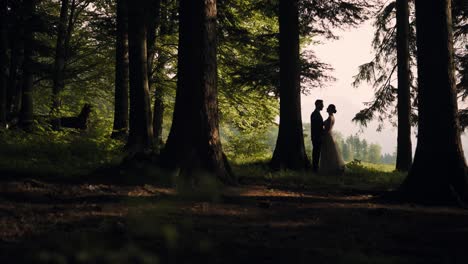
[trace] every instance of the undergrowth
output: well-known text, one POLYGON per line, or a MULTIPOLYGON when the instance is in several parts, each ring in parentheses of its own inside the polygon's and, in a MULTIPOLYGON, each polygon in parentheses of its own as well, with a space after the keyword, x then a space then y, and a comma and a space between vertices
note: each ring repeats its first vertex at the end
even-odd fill
POLYGON ((80 132, 65 129, 61 131, 41 130, 36 130, 32 133, 27 133, 21 130, 5 130, 0 132, 0 171, 18 174, 49 175, 71 176, 88 174, 95 169, 104 166, 108 166, 120 161, 123 144, 119 141, 113 140, 99 131, 80 132))

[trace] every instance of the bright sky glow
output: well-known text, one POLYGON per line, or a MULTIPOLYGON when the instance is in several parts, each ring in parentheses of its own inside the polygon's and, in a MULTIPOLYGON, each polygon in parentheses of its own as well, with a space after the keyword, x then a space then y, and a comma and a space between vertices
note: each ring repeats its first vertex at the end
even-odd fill
MULTIPOLYGON (((302 117, 304 123, 309 123, 310 115, 314 108, 314 101, 319 98, 324 100, 325 106, 332 103, 336 105, 337 109, 335 129, 340 132, 346 137, 359 132, 360 126, 350 121, 358 111, 364 107, 363 103, 371 100, 373 96, 373 90, 371 86, 363 84, 358 88, 353 88, 351 84, 353 80, 352 76, 356 75, 359 65, 369 61, 373 57, 371 45, 374 30, 370 21, 357 28, 339 32, 340 39, 327 41, 319 45, 310 46, 320 60, 331 65, 335 69, 332 74, 337 80, 320 89, 313 90, 309 96, 302 96, 302 117)), ((365 139, 370 143, 376 143, 382 146, 382 153, 392 153, 396 150, 397 134, 396 129, 390 124, 386 124, 384 129, 380 132, 376 132, 377 122, 373 122, 370 126, 364 129, 360 137, 365 139)), ((468 136, 464 133, 462 140, 465 152, 465 157, 467 157, 468 145, 468 136)), ((416 144, 416 139, 413 134, 413 155, 416 144)), ((324 110, 321 114, 325 119, 327 115, 324 110)))

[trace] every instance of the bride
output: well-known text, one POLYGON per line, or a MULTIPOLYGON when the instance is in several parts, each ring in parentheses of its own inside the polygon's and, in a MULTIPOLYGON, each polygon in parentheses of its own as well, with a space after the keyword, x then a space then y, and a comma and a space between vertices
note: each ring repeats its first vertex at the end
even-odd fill
POLYGON ((324 122, 324 131, 322 140, 321 151, 320 163, 319 168, 319 173, 329 175, 340 175, 344 173, 345 168, 345 164, 341 156, 341 154, 336 144, 332 134, 332 130, 335 122, 334 115, 337 111, 335 105, 331 104, 327 107, 327 112, 330 116, 324 122))

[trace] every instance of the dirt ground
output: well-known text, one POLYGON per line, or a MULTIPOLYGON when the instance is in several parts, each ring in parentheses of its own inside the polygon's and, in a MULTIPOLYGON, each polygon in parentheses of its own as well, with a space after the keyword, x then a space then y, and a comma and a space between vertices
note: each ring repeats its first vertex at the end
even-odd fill
POLYGON ((0 263, 278 263, 468 263, 468 210, 442 207, 425 207, 408 204, 398 205, 379 202, 372 192, 360 191, 292 188, 258 183, 252 183, 228 188, 214 201, 176 195, 174 189, 148 184, 66 183, 25 178, 0 181, 0 263))

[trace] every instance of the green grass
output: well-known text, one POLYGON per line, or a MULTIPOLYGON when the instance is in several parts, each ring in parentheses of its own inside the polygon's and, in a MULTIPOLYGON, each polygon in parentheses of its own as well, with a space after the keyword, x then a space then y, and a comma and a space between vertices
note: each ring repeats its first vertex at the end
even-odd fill
MULTIPOLYGON (((113 140, 105 133, 92 132, 80 133, 73 130, 55 131, 39 131, 32 133, 27 133, 20 131, 0 131, 0 171, 4 174, 22 174, 39 176, 71 177, 89 175, 100 168, 112 167, 120 162, 124 154, 122 142, 113 140)), ((269 157, 264 155, 254 158, 243 155, 230 159, 235 174, 240 178, 240 182, 255 182, 259 184, 294 185, 294 186, 334 188, 364 188, 393 189, 401 183, 406 175, 394 171, 393 165, 364 163, 353 161, 348 163, 346 174, 342 176, 323 176, 314 174, 309 170, 296 172, 285 170, 273 171, 268 167, 269 157)), ((173 177, 166 172, 154 166, 144 166, 140 168, 135 168, 125 173, 129 178, 147 182, 157 182, 165 179, 164 185, 175 184, 173 177)))
POLYGON ((85 175, 90 173, 97 168, 110 165, 120 161, 121 155, 122 143, 111 139, 107 136, 95 133, 81 133, 71 130, 67 130, 58 132, 50 131, 36 131, 33 133, 27 133, 20 130, 10 131, 0 131, 0 171, 18 174, 46 175, 61 176, 67 177, 79 175, 85 175))
POLYGON ((383 164, 362 163, 357 161, 347 163, 347 168, 344 175, 336 175, 326 176, 312 173, 310 170, 300 171, 283 170, 277 171, 272 171, 268 166, 268 159, 258 159, 252 162, 244 161, 237 163, 233 163, 233 169, 235 173, 241 181, 250 182, 265 182, 278 185, 291 185, 303 187, 324 188, 341 188, 378 189, 383 189, 387 190, 396 188, 405 178, 406 174, 394 171, 393 165, 383 164))
POLYGON ((387 172, 393 172, 395 169, 395 165, 393 164, 378 164, 365 162, 361 162, 362 165, 366 168, 373 169, 378 171, 387 172))

